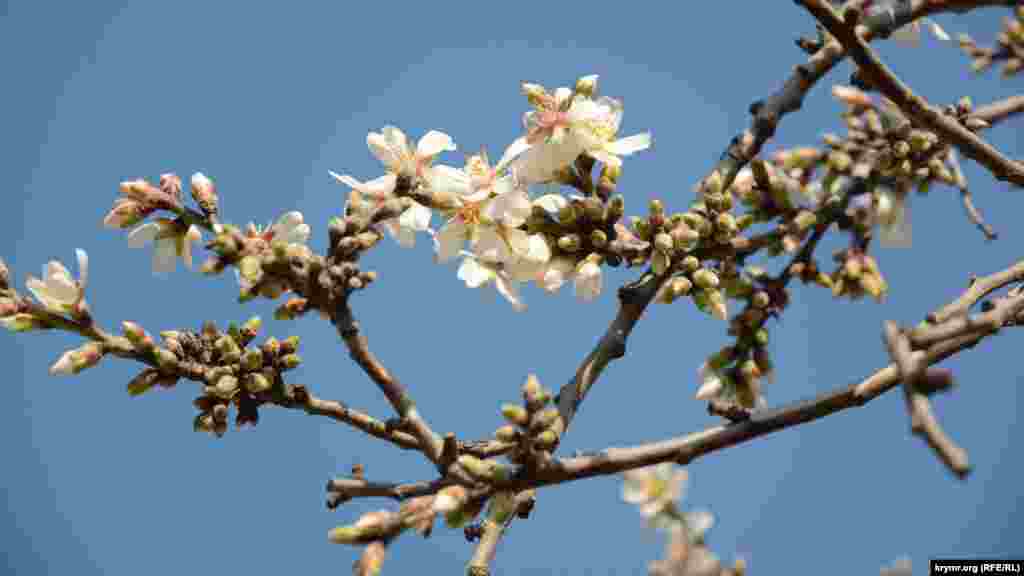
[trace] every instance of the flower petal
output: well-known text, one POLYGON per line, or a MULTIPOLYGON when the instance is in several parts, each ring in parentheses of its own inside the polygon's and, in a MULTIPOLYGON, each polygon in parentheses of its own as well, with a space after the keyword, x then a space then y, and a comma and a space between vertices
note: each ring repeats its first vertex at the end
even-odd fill
POLYGON ((512 280, 505 275, 500 273, 495 276, 496 281, 495 286, 498 292, 507 300, 512 304, 514 310, 518 312, 526 311, 527 305, 521 300, 517 286, 512 280))
POLYGON ((642 133, 619 139, 610 143, 606 146, 605 150, 611 153, 619 156, 628 155, 650 148, 653 142, 651 132, 642 133))
POLYGON ((155 242, 154 252, 152 264, 153 273, 173 272, 176 268, 177 248, 177 243, 175 238, 162 238, 155 242))
POLYGON ((464 244, 467 230, 463 221, 459 218, 453 218, 446 223, 435 236, 435 261, 439 263, 444 263, 458 255, 464 244))
POLYGON ((160 231, 160 226, 155 222, 150 222, 137 227, 128 234, 127 239, 129 247, 134 248, 140 248, 153 241, 160 231))
POLYGON ((78 285, 80 289, 84 289, 86 287, 88 278, 88 268, 89 260, 86 251, 80 248, 75 250, 78 264, 79 272, 78 285))
POLYGON ((449 135, 435 130, 431 130, 420 139, 417 145, 416 156, 420 159, 425 159, 432 158, 444 151, 455 151, 456 147, 453 140, 449 135))

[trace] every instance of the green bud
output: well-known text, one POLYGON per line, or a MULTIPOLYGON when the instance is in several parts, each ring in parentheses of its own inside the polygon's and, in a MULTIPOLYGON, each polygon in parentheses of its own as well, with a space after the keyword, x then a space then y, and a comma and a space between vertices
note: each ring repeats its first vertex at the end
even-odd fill
POLYGON ((801 210, 794 219, 794 224, 796 225, 797 229, 801 233, 816 225, 817 221, 817 217, 815 213, 807 210, 801 210))
POLYGON ((578 79, 575 84, 575 93, 589 98, 595 95, 597 88, 598 75, 588 75, 578 79))
POLYGON ((558 238, 557 244, 560 249, 566 252, 576 252, 583 246, 579 235, 575 234, 567 234, 558 238))
POLYGON ((603 219, 604 207, 601 201, 594 197, 588 197, 583 200, 584 213, 589 221, 594 222, 599 222, 603 219))
POLYGON ((172 371, 178 366, 178 359, 175 353, 167 349, 161 348, 157 348, 154 352, 154 356, 158 366, 161 370, 168 371, 172 371))
POLYGON ((271 390, 272 383, 268 377, 260 372, 254 372, 247 375, 245 382, 245 386, 248 391, 253 394, 257 394, 271 390))
POLYGON ((508 466, 493 460, 484 460, 470 455, 466 454, 458 457, 457 462, 463 468, 472 476, 476 478, 488 481, 503 481, 508 479, 512 473, 512 469, 508 466))
POLYGON ((301 363, 301 357, 298 355, 293 353, 291 354, 287 354, 281 357, 280 361, 280 365, 283 370, 290 370, 298 367, 301 363))
POLYGON ((223 375, 218 379, 213 391, 220 398, 228 400, 232 398, 238 389, 238 382, 237 378, 231 375, 223 375))
POLYGON ((576 212, 570 203, 560 208, 558 214, 558 220, 562 225, 569 226, 576 222, 576 212))
POLYGON ((279 341, 275 337, 271 336, 263 343, 262 348, 265 353, 272 357, 275 357, 279 355, 281 351, 281 346, 279 341))
POLYGON ((758 347, 763 347, 768 345, 769 339, 769 334, 767 330, 762 328, 755 332, 755 341, 758 347))
POLYGON ((257 349, 247 349, 241 359, 241 365, 244 370, 252 372, 260 370, 262 368, 263 358, 263 352, 257 349))
POLYGON ((695 284, 701 288, 706 289, 710 289, 717 288, 719 284, 719 277, 712 271, 706 268, 702 268, 695 271, 692 276, 695 284))
POLYGON ((292 335, 282 341, 280 347, 281 353, 285 354, 289 354, 294 352, 298 349, 300 341, 300 337, 297 335, 292 335))
POLYGON ((559 437, 556 431, 551 429, 545 430, 535 437, 534 444, 537 448, 544 450, 551 450, 557 444, 559 437))
POLYGON ((669 253, 673 250, 674 244, 672 237, 668 233, 660 232, 654 236, 654 245, 656 249, 662 252, 669 253))
POLYGON ((607 206, 607 213, 606 220, 613 223, 621 218, 624 214, 624 198, 620 193, 611 198, 607 206))
POLYGON ((738 231, 739 228, 735 218, 731 213, 723 212, 718 215, 716 219, 716 226, 722 231, 730 236, 735 235, 738 231))
POLYGON ((249 343, 257 335, 261 328, 262 324, 261 318, 258 316, 254 316, 245 322, 240 329, 241 335, 240 344, 245 345, 249 343))
POLYGON ((684 257, 681 263, 682 268, 685 272, 690 273, 697 271, 700 267, 700 262, 695 256, 689 255, 684 257))
POLYGON ((537 431, 546 429, 553 425, 560 417, 560 414, 557 408, 549 408, 535 414, 530 425, 530 429, 533 431, 537 431))
POLYGON ((607 244, 607 236, 604 230, 596 229, 591 232, 590 237, 590 242, 595 249, 603 249, 607 244))
POLYGON ((508 443, 513 443, 518 441, 519 434, 515 427, 511 425, 506 425, 499 428, 495 431, 495 437, 497 441, 508 443))
POLYGON ((525 427, 529 422, 529 416, 527 411, 523 406, 516 404, 503 404, 501 407, 501 413, 507 421, 518 426, 525 427))
POLYGON ((649 212, 652 217, 664 217, 664 206, 663 202, 659 199, 656 198, 649 201, 649 212))

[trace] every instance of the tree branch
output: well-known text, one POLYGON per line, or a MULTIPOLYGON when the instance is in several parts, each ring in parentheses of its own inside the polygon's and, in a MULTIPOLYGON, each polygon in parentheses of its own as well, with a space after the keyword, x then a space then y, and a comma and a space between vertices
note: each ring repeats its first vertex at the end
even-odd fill
POLYGON ((351 357, 379 387, 396 412, 410 428, 418 440, 424 454, 435 464, 439 463, 443 447, 443 441, 429 426, 418 412, 414 402, 404 386, 397 380, 369 350, 366 337, 361 334, 358 325, 353 316, 347 297, 340 298, 330 312, 331 319, 349 350, 351 357))
POLYGON ((973 159, 988 169, 998 179, 1024 187, 1024 164, 1005 157, 995 148, 921 97, 917 95, 885 66, 861 36, 870 37, 866 29, 856 27, 859 11, 848 9, 846 13, 847 21, 841 20, 833 7, 823 0, 796 0, 802 5, 840 42, 858 66, 862 77, 897 105, 905 115, 919 125, 932 131, 945 140, 957 146, 964 155, 973 159))

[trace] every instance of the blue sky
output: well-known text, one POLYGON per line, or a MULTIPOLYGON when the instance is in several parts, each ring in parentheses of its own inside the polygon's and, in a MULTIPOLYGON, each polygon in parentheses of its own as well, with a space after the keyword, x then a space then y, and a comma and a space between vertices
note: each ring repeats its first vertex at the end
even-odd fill
MULTIPOLYGON (((265 335, 301 335, 304 364, 290 380, 384 418, 391 412, 374 385, 349 361, 332 327, 314 316, 290 323, 271 321, 274 304, 263 300, 238 305, 233 274, 209 279, 183 270, 161 278, 149 273, 150 251, 129 250, 122 234, 99 227, 123 179, 202 171, 217 180, 226 221, 263 223, 288 210, 301 210, 314 228, 311 246, 324 250, 327 220, 341 211, 345 189, 328 178, 329 169, 371 179, 382 169, 365 148, 365 133, 393 123, 415 138, 433 128, 452 134, 461 150, 441 160, 452 165, 484 145, 496 156, 518 133, 526 102, 517 89, 521 79, 559 86, 587 73, 601 74, 602 93, 624 98, 624 135, 652 129, 655 147, 627 161, 621 185, 629 214, 640 214, 655 194, 673 210, 689 204, 692 184, 707 172, 733 135, 748 125, 748 104, 774 90, 802 56, 792 39, 813 29, 811 19, 792 3, 736 1, 592 6, 573 3, 321 3, 7 2, 0 18, 0 66, 6 79, 0 116, 5 210, 0 211, 0 254, 16 272, 18 286, 52 257, 71 264, 78 246, 91 255, 89 301, 99 322, 110 329, 130 319, 152 331, 264 317, 265 335)), ((326 531, 391 502, 358 502, 331 513, 323 507, 325 480, 361 462, 373 480, 419 480, 432 475, 427 462, 323 419, 266 408, 256 429, 230 431, 221 441, 191 432, 193 384, 133 399, 124 390, 139 366, 112 360, 75 378, 51 378, 45 368, 79 339, 68 334, 0 334, 0 358, 8 368, 7 397, 0 405, 7 511, 0 527, 6 569, 18 574, 345 573, 358 551, 326 542, 326 531)), ((954 482, 919 439, 910 437, 901 398, 891 393, 862 408, 703 458, 693 464, 685 505, 711 508, 718 519, 707 540, 724 560, 743 555, 754 574, 801 573, 870 574, 908 553, 920 572, 930 556, 1024 556, 1020 451, 1009 444, 1024 431, 1018 422, 1021 335, 1009 330, 950 361, 961 387, 934 403, 946 430, 969 451, 976 470, 966 483, 954 482)), ((463 287, 452 267, 432 264, 426 237, 412 251, 388 241, 366 258, 381 280, 353 301, 375 353, 406 383, 434 429, 468 438, 486 437, 501 423, 498 406, 514 399, 528 372, 555 389, 569 378, 615 313, 614 288, 636 276, 637 270, 606 271, 606 294, 588 305, 528 288, 526 313, 463 287)), ((892 289, 886 303, 835 301, 823 290, 798 286, 783 320, 772 328, 778 381, 765 391, 772 405, 850 383, 887 362, 879 334, 885 318, 910 324, 957 295, 971 273, 988 274, 1019 259, 1021 194, 967 165, 977 203, 1003 238, 988 245, 964 217, 955 191, 939 188, 913 200, 914 248, 875 253, 892 289)), ((563 450, 591 450, 685 434, 717 423, 693 397, 695 368, 726 341, 725 326, 682 302, 650 309, 630 340, 628 355, 605 372, 563 442, 563 450)), ((620 479, 600 478, 543 490, 531 520, 515 524, 498 550, 497 574, 638 574, 662 552, 662 536, 646 530, 637 511, 619 500, 620 479)), ((1021 81, 972 76, 955 46, 928 38, 916 49, 880 44, 885 60, 919 92, 942 104, 969 93, 979 104, 1021 91, 1021 81)), ((460 531, 437 530, 429 540, 404 535, 389 554, 384 573, 455 573, 472 554, 460 531)), ((821 132, 842 130, 827 88, 850 77, 844 63, 810 94, 801 113, 787 118, 769 147, 818 143, 821 132)), ((1006 11, 993 9, 939 23, 987 42, 1006 11)), ((989 133, 990 141, 1015 158, 1024 152, 1016 120, 989 133)), ((818 250, 823 263, 841 241, 834 238, 818 250)))

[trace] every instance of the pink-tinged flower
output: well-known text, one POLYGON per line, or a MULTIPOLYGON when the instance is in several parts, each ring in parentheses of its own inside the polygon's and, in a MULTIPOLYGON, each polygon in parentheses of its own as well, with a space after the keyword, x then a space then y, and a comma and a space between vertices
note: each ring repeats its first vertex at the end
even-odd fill
POLYGON ((624 138, 615 139, 622 121, 623 107, 621 100, 602 96, 596 100, 585 98, 576 98, 570 111, 570 119, 574 134, 588 154, 604 164, 611 166, 620 166, 622 162, 620 157, 644 150, 651 146, 652 140, 650 131, 624 138))
POLYGON ((26 286, 40 303, 48 310, 55 313, 75 312, 80 309, 84 303, 84 292, 88 277, 88 255, 83 249, 75 249, 79 268, 79 279, 75 281, 65 266, 58 261, 50 261, 43 269, 43 280, 30 276, 26 282, 26 286))
POLYGON ((674 466, 670 462, 624 472, 624 481, 622 497, 625 502, 639 506, 641 515, 649 521, 665 510, 682 496, 684 488, 688 475, 686 469, 673 470, 674 466))
POLYGON ((180 256, 188 269, 192 268, 192 243, 199 241, 202 237, 199 228, 194 225, 187 225, 179 219, 172 220, 165 218, 160 218, 154 221, 135 228, 128 236, 129 247, 140 248, 151 242, 154 244, 153 273, 173 272, 176 267, 176 259, 180 256))
POLYGON ((468 288, 478 288, 493 283, 497 291, 512 304, 514 310, 521 312, 526 309, 526 304, 521 300, 516 282, 506 270, 503 263, 481 258, 472 253, 464 251, 460 253, 464 258, 457 272, 457 277, 465 282, 468 288))
POLYGON ((370 132, 367 137, 367 144, 370 150, 384 165, 388 172, 399 176, 427 178, 430 167, 435 157, 443 151, 456 151, 456 146, 449 135, 432 129, 418 141, 415 150, 411 148, 404 133, 396 127, 386 125, 380 133, 370 132))
MULTIPOLYGON (((535 109, 524 114, 523 122, 526 135, 514 144, 517 149, 529 147, 529 149, 517 151, 514 171, 518 179, 526 183, 541 183, 553 180, 561 169, 574 161, 584 151, 608 166, 621 166, 621 157, 650 147, 652 140, 649 132, 621 139, 614 139, 620 127, 623 107, 621 101, 606 97, 594 99, 583 93, 575 93, 564 86, 550 93, 537 84, 523 83, 522 89, 535 109)), ((592 81, 596 87, 596 77, 592 81)))
POLYGON ((293 211, 282 214, 275 223, 261 228, 251 222, 247 226, 244 234, 245 244, 243 251, 248 254, 258 254, 270 248, 273 242, 281 241, 287 244, 298 244, 303 245, 307 242, 311 232, 309 225, 305 223, 302 213, 298 211, 293 211))

